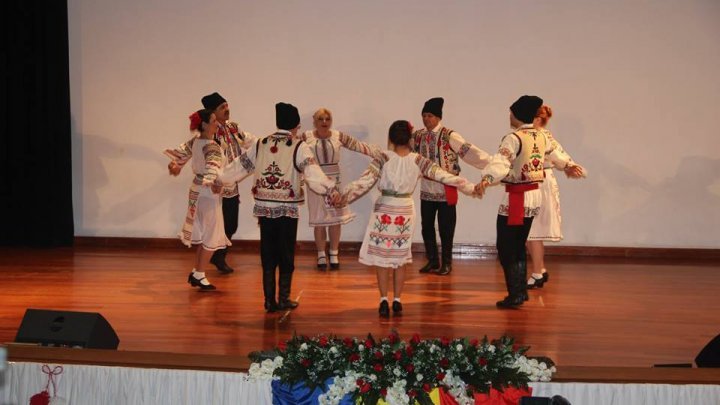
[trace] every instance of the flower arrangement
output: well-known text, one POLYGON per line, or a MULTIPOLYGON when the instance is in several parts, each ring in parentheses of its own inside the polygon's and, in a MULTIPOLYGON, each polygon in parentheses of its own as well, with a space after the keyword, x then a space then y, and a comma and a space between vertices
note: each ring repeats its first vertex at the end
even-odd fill
POLYGON ((417 333, 406 342, 394 330, 389 336, 378 340, 369 334, 365 339, 320 335, 316 337, 295 336, 272 352, 250 354, 253 362, 249 372, 251 378, 260 379, 271 378, 288 385, 302 384, 312 390, 319 389, 323 392, 318 399, 321 404, 337 404, 348 395, 360 404, 375 404, 381 399, 390 404, 432 404, 430 392, 439 387, 459 404, 475 404, 475 396, 511 388, 526 389, 529 381, 549 381, 556 368, 549 359, 542 361, 527 358, 525 354, 529 348, 516 346, 512 337, 504 336, 498 340, 458 338, 421 339, 417 333))

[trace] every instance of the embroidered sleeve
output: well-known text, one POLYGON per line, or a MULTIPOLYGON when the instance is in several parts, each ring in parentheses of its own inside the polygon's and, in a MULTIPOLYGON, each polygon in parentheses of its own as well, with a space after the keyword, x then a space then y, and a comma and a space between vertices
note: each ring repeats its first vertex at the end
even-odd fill
POLYGON ((546 137, 546 151, 545 158, 552 163, 555 168, 564 169, 567 165, 572 163, 572 159, 569 154, 565 151, 561 144, 556 140, 550 131, 545 130, 544 133, 546 137))
POLYGON ((205 171, 202 177, 197 175, 195 180, 196 184, 209 187, 211 186, 218 177, 222 161, 222 150, 218 144, 214 142, 211 142, 203 147, 203 153, 205 161, 205 171))
POLYGON ((369 144, 361 141, 350 135, 340 132, 339 137, 341 144, 346 148, 353 151, 369 156, 374 157, 379 151, 379 147, 373 144, 369 144))
POLYGON ((490 155, 485 151, 480 149, 468 142, 458 133, 453 131, 450 135, 449 138, 450 147, 457 152, 458 156, 465 162, 479 169, 483 169, 489 163, 490 155))
POLYGON ((456 176, 442 169, 439 165, 420 155, 418 155, 415 161, 424 176, 449 186, 457 187, 463 194, 471 195, 474 189, 474 185, 465 179, 459 176, 456 176))
POLYGON ((489 158, 489 162, 482 172, 481 177, 493 184, 506 177, 510 170, 512 163, 517 155, 520 146, 518 138, 516 136, 506 135, 502 140, 497 153, 489 158))
POLYGON ((378 152, 378 155, 373 159, 368 167, 359 178, 346 186, 342 192, 343 195, 347 196, 348 203, 351 203, 363 196, 365 194, 376 184, 380 177, 383 165, 387 160, 387 155, 378 152))
POLYGON ((192 147, 194 142, 198 137, 194 136, 186 142, 180 145, 175 149, 166 149, 163 153, 181 167, 183 167, 192 157, 192 147))
POLYGON ((240 143, 241 148, 246 149, 252 148, 257 140, 257 137, 250 133, 245 131, 241 131, 240 134, 241 134, 240 143))
POLYGON ((222 174, 220 176, 221 181, 225 184, 237 183, 247 177, 254 172, 255 168, 254 164, 255 154, 255 144, 253 144, 249 150, 250 153, 245 152, 241 153, 238 157, 224 167, 222 174))
POLYGON ((295 158, 295 165, 303 174, 304 181, 312 191, 322 195, 327 194, 335 185, 335 181, 327 177, 317 163, 309 146, 303 142, 298 148, 295 158))

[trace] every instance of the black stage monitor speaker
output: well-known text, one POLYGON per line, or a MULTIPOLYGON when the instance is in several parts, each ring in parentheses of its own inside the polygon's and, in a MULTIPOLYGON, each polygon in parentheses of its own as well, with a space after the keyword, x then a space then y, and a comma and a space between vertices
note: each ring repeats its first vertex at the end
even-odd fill
POLYGON ((105 318, 98 313, 62 311, 35 309, 27 309, 17 333, 15 342, 22 343, 37 343, 44 346, 75 347, 98 349, 117 349, 119 342, 118 336, 105 318))
POLYGON ((718 335, 707 344, 695 358, 695 362, 698 367, 716 368, 720 368, 720 335, 718 335))

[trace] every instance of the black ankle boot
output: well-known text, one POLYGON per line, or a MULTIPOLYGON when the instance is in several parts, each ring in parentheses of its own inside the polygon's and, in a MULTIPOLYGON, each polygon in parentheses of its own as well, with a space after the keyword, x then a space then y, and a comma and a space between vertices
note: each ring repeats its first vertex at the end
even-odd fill
POLYGON ((439 275, 448 275, 450 274, 452 270, 452 266, 450 262, 443 262, 439 270, 435 271, 435 273, 439 275))
POLYGON ((287 300, 282 300, 278 302, 278 308, 282 310, 288 309, 292 310, 298 307, 299 303, 295 301, 289 299, 285 299, 287 300))
POLYGON ((439 269, 440 268, 440 264, 437 259, 429 259, 428 263, 423 266, 419 271, 421 273, 429 273, 439 269))
POLYGON ((227 248, 216 250, 210 260, 211 264, 215 265, 220 273, 224 274, 228 274, 234 272, 234 269, 227 264, 226 262, 227 248))
POLYGON ((273 313, 279 310, 280 309, 277 303, 273 300, 265 300, 264 307, 266 312, 269 313, 273 313))
POLYGON ((278 283, 278 296, 279 294, 278 306, 282 309, 295 309, 299 304, 295 301, 290 300, 291 285, 292 279, 292 272, 288 273, 280 273, 278 283))
POLYGON ((523 296, 512 297, 507 295, 503 300, 496 302, 496 306, 500 309, 518 309, 525 301, 523 296))

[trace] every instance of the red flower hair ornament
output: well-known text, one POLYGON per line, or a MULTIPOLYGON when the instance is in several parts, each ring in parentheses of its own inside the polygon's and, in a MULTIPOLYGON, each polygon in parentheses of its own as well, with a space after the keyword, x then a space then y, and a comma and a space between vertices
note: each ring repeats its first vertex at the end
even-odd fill
POLYGON ((190 125, 189 127, 191 131, 198 130, 200 127, 202 120, 198 112, 195 112, 189 116, 190 121, 190 125))

